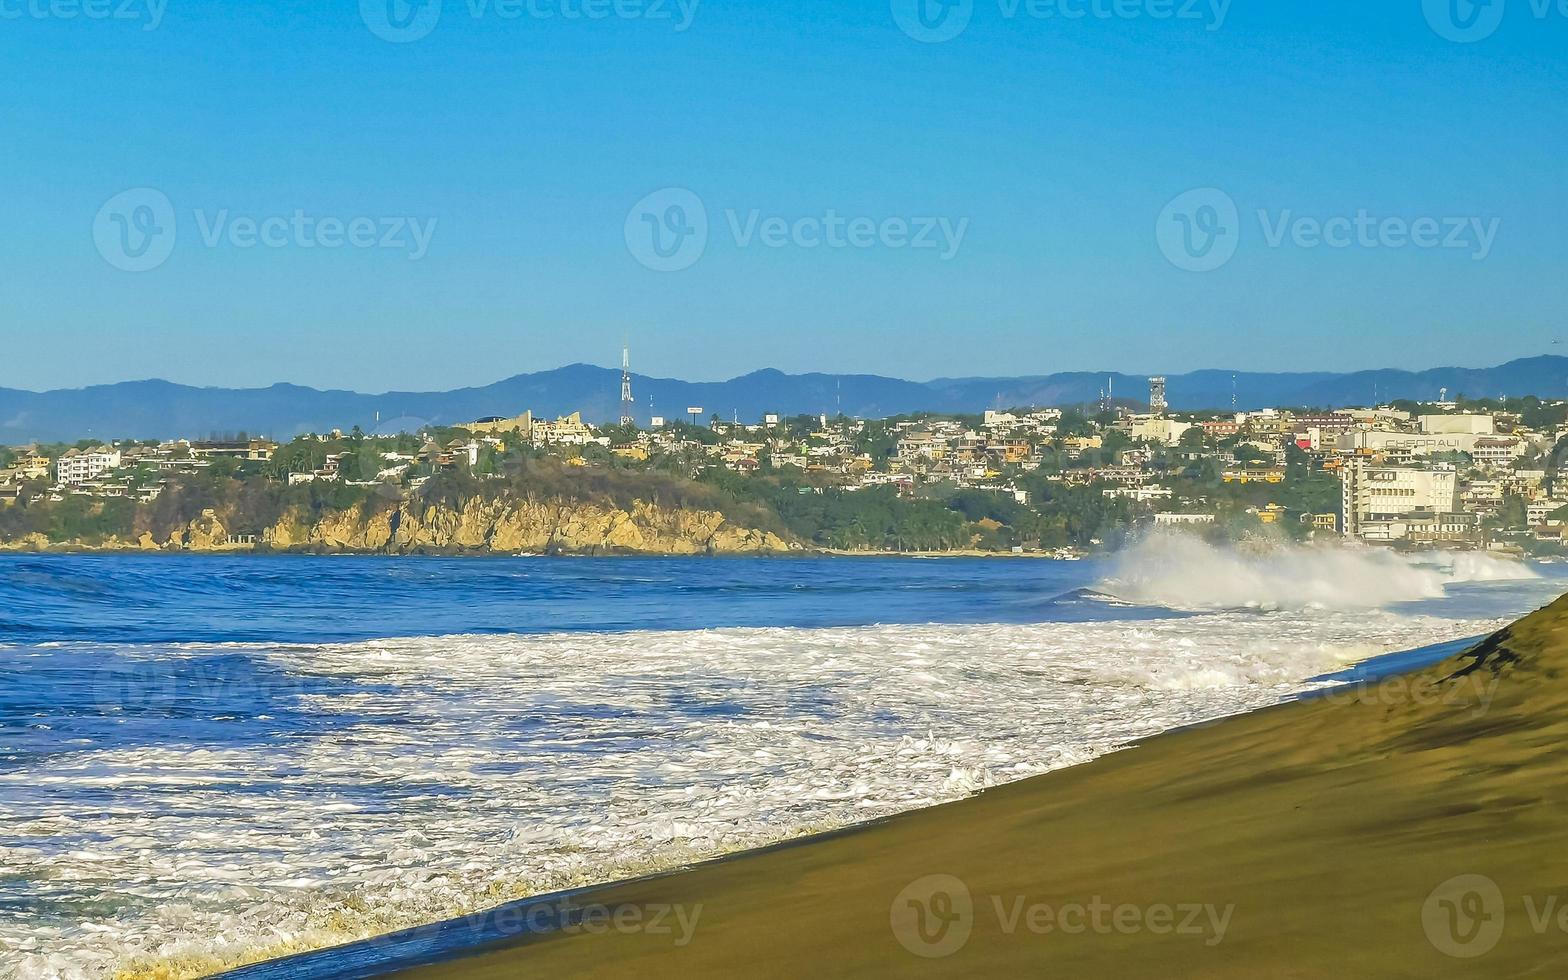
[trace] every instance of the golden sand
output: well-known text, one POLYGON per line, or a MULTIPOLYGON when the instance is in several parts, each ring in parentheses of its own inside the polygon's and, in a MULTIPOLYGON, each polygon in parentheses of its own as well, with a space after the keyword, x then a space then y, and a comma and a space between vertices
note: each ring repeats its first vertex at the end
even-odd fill
POLYGON ((1155 738, 1102 759, 863 828, 705 864, 671 876, 605 887, 578 900, 623 918, 590 920, 593 927, 524 940, 493 952, 404 974, 412 978, 865 976, 1294 977, 1562 976, 1568 965, 1568 605, 1567 597, 1463 655, 1417 674, 1155 738), (673 927, 672 909, 697 920, 688 938, 673 927), (662 909, 659 929, 646 925, 662 909))

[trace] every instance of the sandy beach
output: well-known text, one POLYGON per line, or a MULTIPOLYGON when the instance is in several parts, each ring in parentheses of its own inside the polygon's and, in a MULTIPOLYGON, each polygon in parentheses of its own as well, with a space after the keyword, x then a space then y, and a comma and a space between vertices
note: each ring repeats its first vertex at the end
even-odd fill
POLYGON ((1092 763, 995 789, 960 802, 904 815, 873 826, 695 867, 679 874, 598 889, 575 898, 568 929, 511 942, 470 957, 400 974, 412 978, 508 978, 523 975, 642 977, 976 975, 1308 977, 1551 976, 1568 966, 1568 935, 1561 907, 1568 901, 1568 791, 1559 751, 1568 730, 1568 606, 1567 597, 1459 657, 1424 671, 1159 737, 1092 763))

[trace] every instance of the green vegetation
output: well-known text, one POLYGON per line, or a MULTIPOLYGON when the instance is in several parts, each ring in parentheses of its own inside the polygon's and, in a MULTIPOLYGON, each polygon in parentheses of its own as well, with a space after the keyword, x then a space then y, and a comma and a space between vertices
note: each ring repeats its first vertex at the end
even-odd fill
POLYGON ((940 483, 907 495, 888 485, 855 490, 813 483, 798 478, 744 477, 725 471, 709 471, 702 481, 722 488, 737 501, 747 501, 776 516, 792 537, 818 546, 842 550, 929 551, 964 549, 1007 551, 1015 547, 1052 549, 1073 546, 1085 548, 1129 529, 1137 514, 1127 501, 1104 497, 1103 487, 1071 487, 1047 481, 1042 474, 1024 480, 1029 503, 1020 502, 1012 492, 959 488, 940 483))

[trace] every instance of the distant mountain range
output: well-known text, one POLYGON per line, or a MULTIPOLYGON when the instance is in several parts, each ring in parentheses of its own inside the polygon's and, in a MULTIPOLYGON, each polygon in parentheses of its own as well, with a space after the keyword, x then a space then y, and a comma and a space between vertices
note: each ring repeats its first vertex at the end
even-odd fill
MULTIPOLYGON (((242 432, 285 439, 304 432, 360 427, 368 432, 412 429, 426 423, 452 425, 490 416, 516 416, 529 408, 542 417, 581 411, 590 422, 614 421, 620 414, 618 370, 576 363, 556 370, 520 375, 487 386, 443 392, 395 392, 368 394, 281 384, 262 389, 198 388, 151 380, 41 393, 0 388, 0 444, 86 439, 201 437, 242 432)), ((1065 407, 1096 404, 1108 382, 1118 400, 1148 401, 1148 377, 1111 373, 1078 372, 1014 378, 945 378, 923 383, 870 375, 788 374, 766 369, 723 382, 693 382, 633 375, 640 421, 654 414, 678 419, 689 407, 753 422, 765 414, 846 414, 870 419, 914 412, 976 413, 988 408, 1024 406, 1065 407)), ((1484 369, 1442 368, 1424 371, 1376 370, 1351 373, 1246 373, 1208 369, 1168 378, 1169 402, 1175 409, 1255 409, 1274 406, 1342 407, 1396 399, 1437 399, 1441 390, 1470 397, 1568 397, 1568 357, 1541 356, 1484 369)))

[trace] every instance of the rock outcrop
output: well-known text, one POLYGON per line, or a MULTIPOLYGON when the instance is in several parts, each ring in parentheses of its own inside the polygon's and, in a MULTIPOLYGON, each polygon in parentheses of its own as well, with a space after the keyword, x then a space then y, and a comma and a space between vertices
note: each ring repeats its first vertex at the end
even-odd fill
POLYGON ((294 550, 394 554, 418 552, 520 554, 528 553, 705 555, 782 553, 801 549, 775 533, 735 524, 718 511, 663 507, 639 501, 626 510, 608 504, 526 498, 477 498, 457 507, 416 498, 399 501, 378 500, 367 505, 313 515, 303 510, 291 510, 257 536, 235 535, 220 512, 209 510, 161 540, 146 531, 129 540, 111 538, 99 541, 52 542, 39 533, 0 545, 0 550, 171 551, 209 553, 294 550))
MULTIPOLYGON (((792 550, 792 545, 775 533, 732 524, 721 512, 666 508, 638 501, 628 510, 602 504, 536 499, 473 499, 459 508, 415 499, 327 513, 314 519, 297 511, 287 513, 255 543, 274 550, 300 549, 376 553, 444 552, 601 554, 630 553, 681 555, 780 553, 792 550)), ((171 547, 196 551, 233 549, 218 521, 197 521, 171 541, 171 547)))

